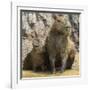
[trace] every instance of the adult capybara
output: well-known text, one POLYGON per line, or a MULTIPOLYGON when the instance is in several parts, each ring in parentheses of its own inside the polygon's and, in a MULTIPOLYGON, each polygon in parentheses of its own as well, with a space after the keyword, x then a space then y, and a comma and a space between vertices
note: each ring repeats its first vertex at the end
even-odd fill
POLYGON ((70 27, 71 27, 69 23, 67 21, 65 15, 61 14, 62 15, 56 15, 54 16, 54 20, 55 20, 53 24, 50 32, 48 38, 47 36, 47 40, 46 45, 49 56, 50 63, 52 70, 53 73, 55 73, 56 69, 55 64, 56 66, 57 58, 56 60, 57 55, 59 55, 61 62, 60 70, 62 73, 65 69, 67 64, 68 55, 71 49, 72 47, 73 49, 73 44, 71 44, 70 40, 69 36, 70 38, 70 31, 71 31, 70 27))

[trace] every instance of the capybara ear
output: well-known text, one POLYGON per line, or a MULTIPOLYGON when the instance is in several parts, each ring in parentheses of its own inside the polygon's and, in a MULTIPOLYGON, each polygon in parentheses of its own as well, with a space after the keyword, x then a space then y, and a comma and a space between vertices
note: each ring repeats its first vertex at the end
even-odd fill
POLYGON ((52 16, 56 21, 57 17, 56 14, 53 14, 52 16))
POLYGON ((53 20, 57 20, 61 17, 63 17, 63 16, 62 12, 61 14, 57 15, 59 14, 54 14, 51 16, 55 19, 53 20))

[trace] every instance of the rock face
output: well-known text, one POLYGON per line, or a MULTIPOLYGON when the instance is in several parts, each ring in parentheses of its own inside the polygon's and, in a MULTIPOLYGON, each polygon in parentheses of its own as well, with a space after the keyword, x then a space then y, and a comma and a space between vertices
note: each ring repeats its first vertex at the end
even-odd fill
MULTIPOLYGON (((27 60, 28 62, 29 58, 26 58, 31 56, 27 56, 33 51, 34 47, 34 45, 39 48, 41 48, 37 51, 42 50, 44 53, 45 48, 46 40, 49 35, 49 31, 50 33, 52 26, 53 28, 53 24, 55 21, 54 16, 58 16, 57 17, 61 15, 60 13, 51 13, 41 12, 25 11, 21 11, 21 36, 22 44, 21 42, 22 46, 21 48, 22 50, 22 68, 26 68, 24 67, 30 68, 30 64, 29 63, 31 62, 26 63, 27 60)), ((71 34, 70 38, 72 42, 73 44, 74 42, 75 47, 78 53, 79 51, 78 52, 79 48, 79 14, 61 14, 63 15, 66 22, 65 23, 67 22, 70 26, 71 30, 70 28, 71 32, 70 30, 71 34)), ((62 17, 61 19, 63 19, 62 17)), ((76 67, 78 67, 77 65, 76 67)))
POLYGON ((79 50, 79 15, 71 14, 73 15, 69 15, 69 20, 72 26, 72 36, 71 36, 73 41, 75 44, 76 49, 79 50))

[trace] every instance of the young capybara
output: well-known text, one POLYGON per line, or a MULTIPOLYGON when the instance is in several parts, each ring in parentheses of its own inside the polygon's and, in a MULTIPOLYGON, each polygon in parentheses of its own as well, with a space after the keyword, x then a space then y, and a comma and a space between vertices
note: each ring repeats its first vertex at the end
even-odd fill
POLYGON ((42 70, 43 72, 44 70, 44 57, 43 53, 42 53, 38 50, 41 50, 37 47, 34 47, 32 51, 31 52, 31 59, 32 63, 33 71, 36 71, 39 66, 42 70))
POLYGON ((55 63, 56 64, 55 62, 57 62, 57 59, 56 58, 58 54, 61 60, 61 62, 60 71, 63 72, 66 68, 67 62, 69 51, 70 53, 71 48, 73 48, 72 44, 70 48, 70 44, 69 41, 71 40, 68 40, 70 36, 70 31, 71 31, 70 27, 70 23, 69 25, 66 20, 64 15, 62 14, 60 15, 55 15, 54 18, 55 20, 53 24, 50 32, 48 37, 47 38, 46 45, 49 56, 50 64, 52 69, 52 73, 55 73, 56 71, 55 63))
POLYGON ((46 71, 50 70, 50 64, 47 52, 42 49, 44 48, 39 47, 41 46, 35 45, 37 46, 33 45, 33 48, 31 52, 27 54, 26 58, 25 59, 23 65, 23 69, 26 70, 40 71, 38 70, 42 71, 46 71))
POLYGON ((42 42, 40 38, 39 37, 38 35, 37 38, 34 39, 33 44, 33 48, 30 54, 30 60, 32 64, 32 67, 33 71, 37 71, 39 68, 40 70, 41 71, 49 70, 50 69, 50 65, 48 55, 45 49, 45 46, 42 45, 42 42))

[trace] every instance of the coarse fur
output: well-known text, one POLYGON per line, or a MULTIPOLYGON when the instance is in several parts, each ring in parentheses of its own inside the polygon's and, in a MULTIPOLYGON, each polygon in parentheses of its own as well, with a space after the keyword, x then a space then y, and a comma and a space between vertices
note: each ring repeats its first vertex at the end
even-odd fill
POLYGON ((52 26, 51 30, 47 39, 46 45, 49 56, 50 64, 52 69, 52 73, 55 73, 56 72, 56 68, 55 65, 57 61, 57 58, 55 58, 59 55, 61 62, 60 71, 62 72, 66 69, 67 65, 67 61, 69 56, 71 56, 69 54, 71 49, 73 49, 74 52, 74 47, 73 46, 75 45, 71 44, 70 39, 70 30, 71 32, 70 28, 70 24, 69 26, 65 19, 64 15, 60 14, 62 15, 57 16, 59 15, 55 15, 54 18, 55 20, 53 25, 52 26))

